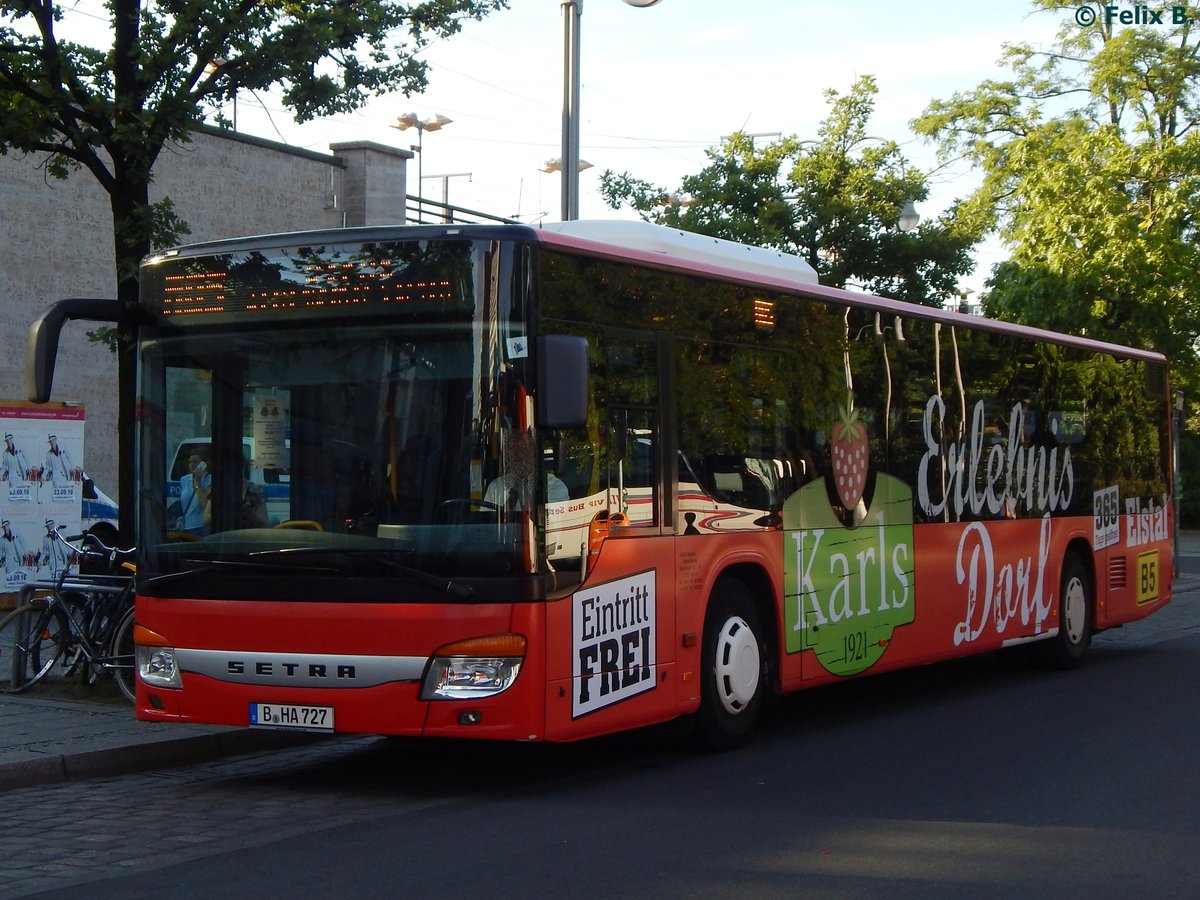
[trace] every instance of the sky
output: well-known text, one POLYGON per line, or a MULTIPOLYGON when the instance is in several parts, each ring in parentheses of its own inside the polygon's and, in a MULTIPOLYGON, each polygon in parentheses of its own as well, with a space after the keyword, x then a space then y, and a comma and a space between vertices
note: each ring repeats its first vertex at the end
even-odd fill
MULTIPOLYGON (((706 164, 704 151, 734 131, 813 138, 827 109, 823 94, 830 87, 844 94, 860 75, 874 75, 880 87, 870 133, 899 142, 910 161, 927 172, 939 167, 933 148, 913 135, 908 124, 930 103, 1004 74, 998 63, 1005 41, 1049 45, 1061 21, 1018 0, 964 0, 956 5, 928 0, 817 3, 813 0, 663 0, 653 7, 637 8, 618 0, 585 0, 581 22, 580 156, 593 166, 580 174, 580 218, 632 217, 631 211, 611 211, 598 194, 601 171, 625 172, 672 190, 706 164)), ((430 65, 428 89, 421 95, 379 97, 359 112, 297 126, 275 95, 240 95, 237 105, 237 130, 324 153, 331 142, 365 140, 405 149, 418 143, 417 131, 392 128, 401 114, 448 117, 452 123, 423 135, 424 196, 459 206, 531 222, 561 218, 561 174, 539 171, 546 161, 562 156, 564 17, 558 0, 510 0, 509 9, 465 25, 461 33, 427 48, 421 55, 430 65)), ((917 210, 932 217, 972 190, 979 177, 961 166, 940 169, 931 177, 932 197, 917 210)), ((993 264, 1004 258, 1003 248, 993 240, 979 250, 977 271, 963 280, 963 288, 978 291, 993 264)), ((84 24, 102 8, 97 0, 79 0, 71 17, 84 24)), ((409 166, 409 193, 417 193, 417 160, 409 166)))

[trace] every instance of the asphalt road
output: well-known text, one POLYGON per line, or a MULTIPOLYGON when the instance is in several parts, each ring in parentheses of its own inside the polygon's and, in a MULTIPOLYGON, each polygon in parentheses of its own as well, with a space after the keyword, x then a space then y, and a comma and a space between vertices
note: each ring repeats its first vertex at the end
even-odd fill
POLYGON ((1159 616, 1099 637, 1085 667, 1067 674, 1030 669, 1014 655, 992 655, 853 682, 788 698, 773 711, 755 744, 733 753, 703 756, 682 747, 669 727, 569 746, 499 745, 357 738, 152 773, 10 791, 2 796, 9 823, 0 871, 0 896, 57 896, 80 888, 119 897, 328 896, 649 897, 1193 897, 1200 879, 1200 779, 1194 759, 1200 735, 1200 591, 1184 591, 1159 616))

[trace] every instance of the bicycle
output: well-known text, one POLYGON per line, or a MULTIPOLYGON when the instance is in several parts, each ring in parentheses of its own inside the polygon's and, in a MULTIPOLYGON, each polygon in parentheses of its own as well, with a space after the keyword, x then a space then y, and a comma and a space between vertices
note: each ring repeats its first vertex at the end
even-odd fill
POLYGON ((65 566, 54 582, 39 582, 23 586, 17 607, 0 620, 0 693, 18 693, 30 689, 57 668, 65 678, 80 672, 83 682, 90 686, 106 671, 110 672, 123 695, 133 702, 135 685, 133 627, 134 580, 132 563, 121 561, 133 551, 110 547, 93 534, 65 537, 56 531, 54 535, 83 560, 89 556, 103 559, 109 574, 77 574, 65 566))

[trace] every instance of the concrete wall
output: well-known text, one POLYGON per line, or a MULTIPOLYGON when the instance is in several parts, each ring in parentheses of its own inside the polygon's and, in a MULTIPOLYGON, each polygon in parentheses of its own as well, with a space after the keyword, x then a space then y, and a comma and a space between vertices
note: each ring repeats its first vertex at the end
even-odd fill
MULTIPOLYGON (((191 230, 185 242, 264 233, 404 221, 405 170, 412 152, 365 142, 336 143, 331 154, 317 153, 208 127, 195 133, 192 143, 165 147, 156 166, 152 200, 168 195, 191 230)), ((30 323, 54 301, 70 297, 111 297, 115 295, 112 224, 108 198, 87 172, 80 171, 64 182, 47 177, 37 156, 0 156, 0 355, 0 399, 24 400, 25 341, 30 323)), ((102 490, 116 497, 120 475, 116 451, 116 363, 110 351, 85 337, 94 324, 75 322, 67 324, 59 352, 53 399, 82 402, 87 410, 85 466, 102 490)))

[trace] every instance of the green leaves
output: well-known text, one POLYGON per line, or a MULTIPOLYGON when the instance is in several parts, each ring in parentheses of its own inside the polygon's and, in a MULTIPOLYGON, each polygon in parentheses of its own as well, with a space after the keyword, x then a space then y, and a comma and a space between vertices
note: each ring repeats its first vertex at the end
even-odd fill
POLYGON ((981 232, 955 209, 941 219, 923 223, 919 230, 905 235, 897 229, 900 209, 905 201, 921 202, 929 195, 924 176, 906 161, 895 142, 872 136, 868 129, 877 89, 874 79, 865 75, 844 95, 829 89, 825 94, 830 110, 814 141, 788 137, 760 146, 747 134, 735 134, 707 152, 709 163, 700 173, 685 177, 676 193, 626 174, 603 173, 600 192, 612 208, 628 205, 648 220, 732 240, 765 246, 804 256, 818 272, 822 283, 839 286, 851 283, 884 295, 935 305, 956 289, 958 277, 971 269, 969 252, 981 232))
POLYGON ((431 40, 458 32, 464 18, 480 18, 507 5, 505 0, 421 0, 404 4, 387 0, 248 0, 107 0, 111 21, 104 48, 61 42, 55 30, 62 13, 58 2, 0 1, 0 154, 14 150, 41 155, 51 176, 63 177, 74 168, 85 167, 113 199, 119 280, 134 279, 140 256, 187 231, 168 204, 148 204, 147 195, 154 163, 166 140, 187 142, 189 133, 210 112, 242 91, 282 87, 284 99, 299 121, 360 108, 371 96, 393 91, 412 92, 424 88, 426 68, 414 54, 431 40))
POLYGON ((1200 373, 1195 347, 1200 330, 1200 262, 1195 239, 1200 206, 1200 138, 1198 132, 1200 35, 1189 25, 1121 25, 1110 22, 1103 4, 1096 4, 1098 23, 1085 28, 1050 0, 1034 4, 1063 18, 1057 45, 1043 52, 1026 46, 1011 47, 1005 59, 1015 75, 1011 81, 989 81, 970 92, 932 103, 913 126, 947 153, 964 153, 984 173, 982 188, 967 202, 996 228, 1012 255, 994 270, 983 301, 989 315, 1164 351, 1171 357, 1176 376, 1194 385, 1200 373))

